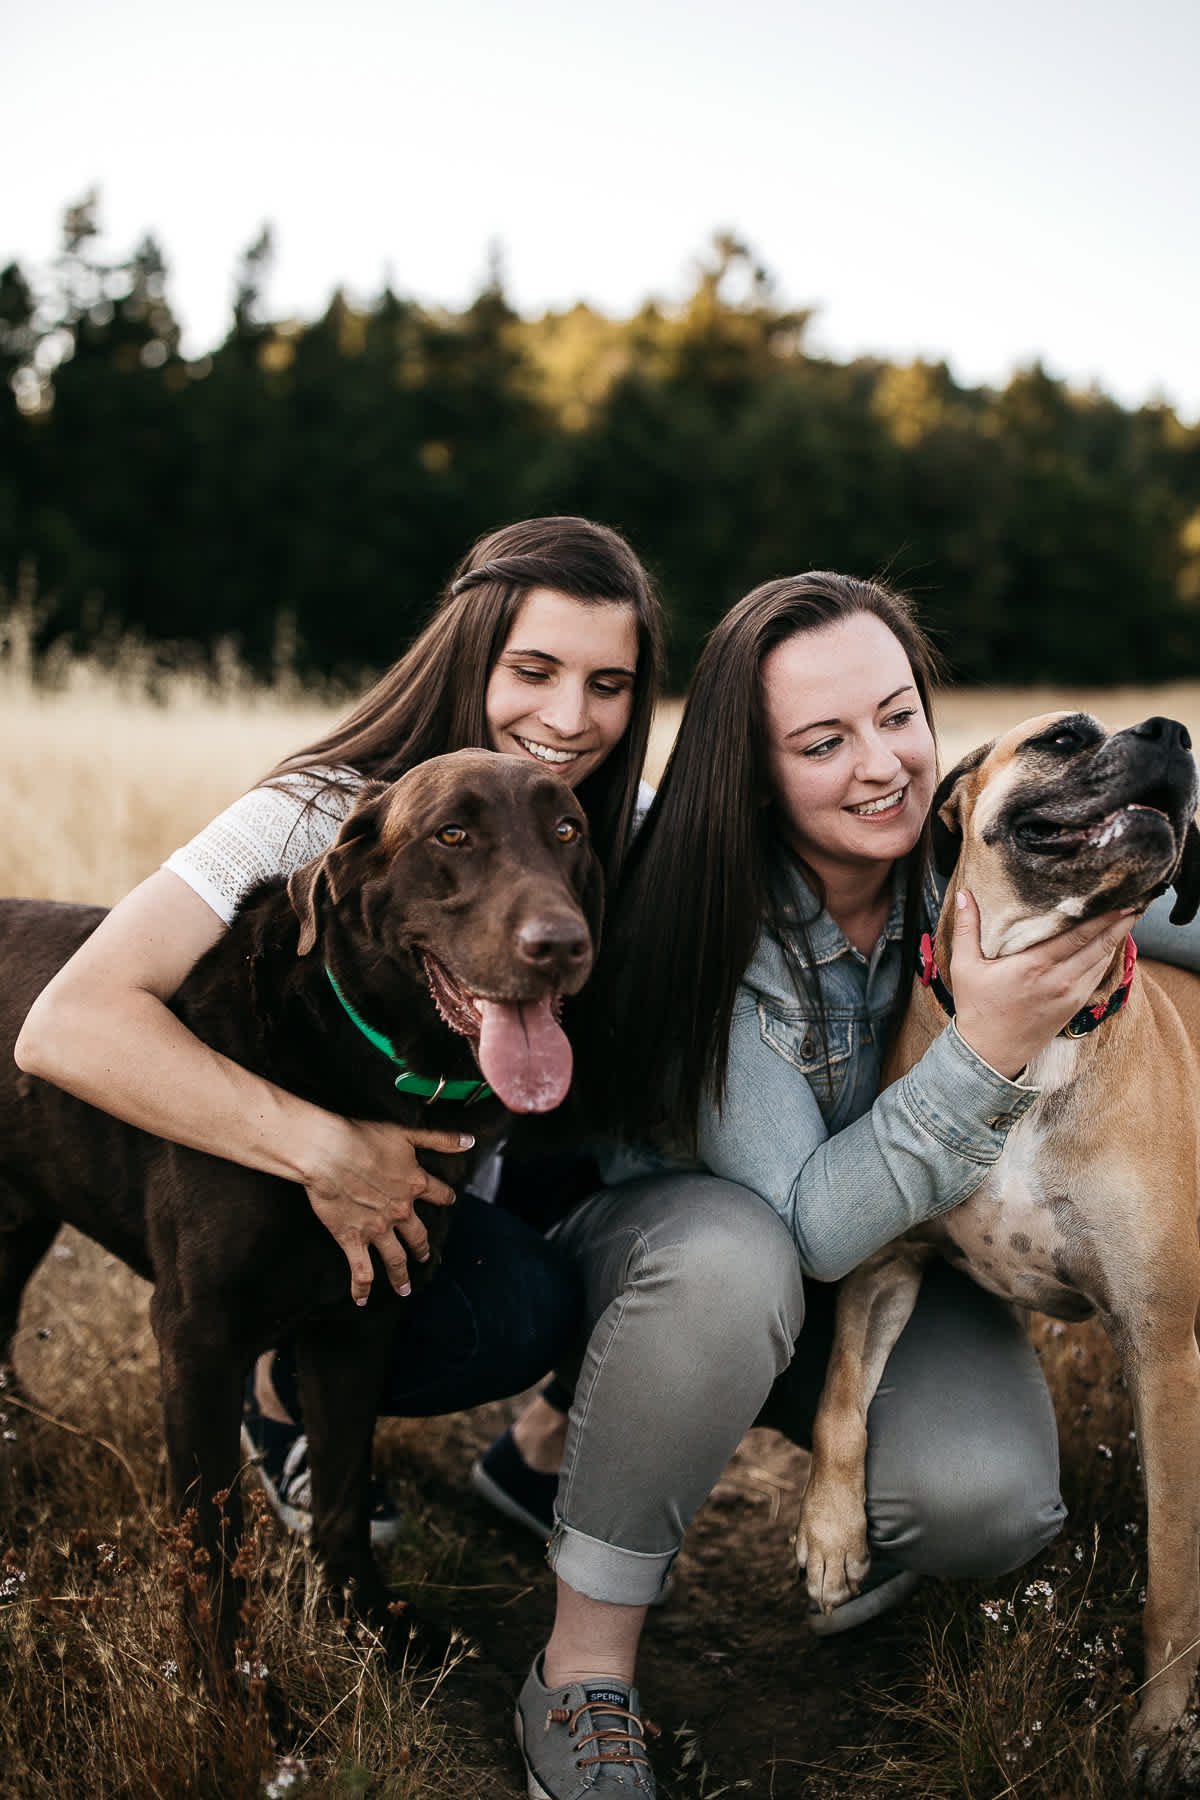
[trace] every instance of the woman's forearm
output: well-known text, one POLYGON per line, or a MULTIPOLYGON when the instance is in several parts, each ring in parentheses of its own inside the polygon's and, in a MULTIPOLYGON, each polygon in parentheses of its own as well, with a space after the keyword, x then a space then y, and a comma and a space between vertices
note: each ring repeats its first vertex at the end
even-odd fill
POLYGON ((160 870, 109 914, 35 1001, 17 1041, 15 1057, 22 1069, 151 1134, 302 1184, 316 1213, 348 1256, 355 1299, 364 1299, 371 1286, 370 1248, 377 1249, 398 1292, 408 1290, 405 1246, 420 1260, 428 1254, 427 1232, 412 1208, 416 1198, 449 1204, 453 1190, 419 1165, 417 1147, 452 1152, 465 1147, 458 1133, 406 1129, 398 1125, 349 1120, 298 1098, 205 1045, 171 1011, 168 1002, 198 957, 222 936, 225 924, 178 877, 160 870))
POLYGON ((92 997, 88 981, 74 979, 46 990, 32 1009, 15 1046, 20 1068, 151 1134, 232 1160, 254 1169, 304 1182, 310 1173, 303 1155, 309 1137, 319 1133, 324 1114, 201 1043, 156 995, 140 989, 105 990, 92 997))
POLYGON ((303 1180, 306 1174, 296 1157, 321 1114, 203 1044, 171 1011, 168 1002, 200 955, 221 939, 225 926, 210 907, 175 877, 161 870, 115 908, 52 979, 32 1007, 17 1039, 15 1054, 19 1067, 150 1133, 275 1174, 303 1180))

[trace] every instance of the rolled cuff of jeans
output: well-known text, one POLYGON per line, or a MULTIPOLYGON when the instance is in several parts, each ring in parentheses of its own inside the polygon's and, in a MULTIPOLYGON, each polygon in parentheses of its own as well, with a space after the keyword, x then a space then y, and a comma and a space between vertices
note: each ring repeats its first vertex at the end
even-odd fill
POLYGON ((612 1545, 580 1532, 557 1518, 547 1551, 547 1560, 558 1576, 577 1592, 589 1598, 613 1604, 653 1605, 662 1595, 668 1574, 677 1554, 677 1549, 659 1553, 643 1553, 612 1545))

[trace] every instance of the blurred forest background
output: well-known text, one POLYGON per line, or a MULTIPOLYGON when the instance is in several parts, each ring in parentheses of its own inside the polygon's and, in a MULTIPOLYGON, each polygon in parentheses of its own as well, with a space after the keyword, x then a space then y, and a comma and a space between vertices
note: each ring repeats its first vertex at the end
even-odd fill
POLYGON ((705 634, 732 600, 763 578, 816 566, 890 575, 915 595, 959 682, 1151 682, 1200 674, 1200 435, 1163 403, 1127 410, 1099 391, 1075 392, 1034 364, 999 389, 959 387, 944 364, 828 360, 805 350, 809 313, 783 305, 750 250, 729 233, 713 237, 682 305, 647 302, 629 319, 584 307, 523 319, 508 304, 498 258, 465 311, 430 308, 389 289, 362 308, 335 292, 323 317, 305 322, 264 317, 272 244, 266 229, 235 270, 229 333, 211 355, 184 360, 163 248, 149 237, 120 261, 104 260, 97 195, 68 207, 57 264, 35 274, 14 262, 0 276, 0 616, 20 606, 42 654, 53 644, 97 658, 134 638, 170 666, 230 653, 261 678, 356 680, 390 661, 427 615, 453 564, 478 533, 521 515, 579 511, 625 529, 656 574, 669 610, 672 685, 682 689, 705 634))

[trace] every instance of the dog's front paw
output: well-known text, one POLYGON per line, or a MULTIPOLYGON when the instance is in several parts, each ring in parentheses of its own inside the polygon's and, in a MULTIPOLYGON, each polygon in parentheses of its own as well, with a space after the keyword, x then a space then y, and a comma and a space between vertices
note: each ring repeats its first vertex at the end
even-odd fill
POLYGON ((870 1566, 865 1509, 852 1493, 826 1488, 814 1492, 811 1483, 803 1502, 795 1540, 797 1562, 805 1574, 810 1604, 827 1615, 858 1592, 870 1566))
POLYGON ((1143 1714, 1137 1715, 1130 1728, 1126 1751, 1127 1771, 1131 1793, 1152 1800, 1166 1800, 1167 1796, 1200 1794, 1200 1719, 1194 1710, 1190 1710, 1167 1729, 1146 1728, 1143 1714))

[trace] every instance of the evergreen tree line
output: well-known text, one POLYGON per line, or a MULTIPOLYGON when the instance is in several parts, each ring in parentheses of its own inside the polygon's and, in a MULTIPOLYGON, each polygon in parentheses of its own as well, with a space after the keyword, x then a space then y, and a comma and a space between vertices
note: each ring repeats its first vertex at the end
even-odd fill
POLYGON ((391 660, 427 615, 453 563, 476 534, 521 515, 577 511, 622 527, 656 573, 670 614, 673 680, 681 686, 715 618, 759 580, 812 567, 887 574, 914 593, 957 678, 992 682, 1153 680, 1200 673, 1200 435, 1163 404, 1125 410, 1100 392, 1074 393, 1035 364, 1000 389, 959 387, 944 364, 828 360, 806 350, 809 314, 779 304, 769 279, 731 235, 715 237, 685 302, 616 321, 585 307, 525 320, 512 311, 495 270, 465 311, 428 308, 387 289, 366 308, 337 295, 315 322, 271 322, 261 315, 272 246, 266 232, 242 259, 228 335, 210 357, 184 359, 162 252, 151 238, 115 266, 99 259, 95 196, 68 210, 52 293, 38 292, 18 264, 0 272, 0 581, 7 596, 36 575, 39 638, 94 650, 126 634, 205 650, 231 638, 252 669, 268 674, 283 645, 299 673, 356 677, 391 660))

